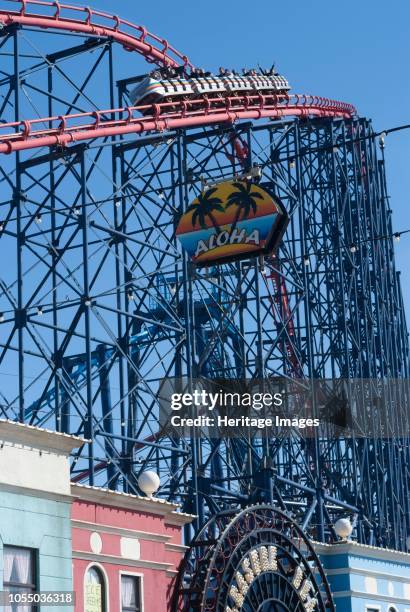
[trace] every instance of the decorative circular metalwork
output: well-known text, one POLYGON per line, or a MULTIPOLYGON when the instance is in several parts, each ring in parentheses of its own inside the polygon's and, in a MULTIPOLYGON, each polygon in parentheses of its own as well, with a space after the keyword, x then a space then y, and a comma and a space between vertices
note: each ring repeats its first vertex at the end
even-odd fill
POLYGON ((175 595, 175 610, 186 612, 319 612, 335 610, 329 586, 320 562, 309 540, 297 524, 286 514, 268 505, 259 505, 244 509, 237 515, 234 510, 223 512, 210 519, 195 537, 181 567, 175 595))

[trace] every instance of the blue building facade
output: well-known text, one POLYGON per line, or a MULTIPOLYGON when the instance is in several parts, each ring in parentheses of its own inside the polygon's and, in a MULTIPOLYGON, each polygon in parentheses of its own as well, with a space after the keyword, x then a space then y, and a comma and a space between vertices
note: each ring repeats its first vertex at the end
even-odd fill
POLYGON ((333 545, 316 544, 316 549, 323 563, 331 588, 336 606, 337 612, 410 612, 410 554, 363 545, 348 541, 333 545))

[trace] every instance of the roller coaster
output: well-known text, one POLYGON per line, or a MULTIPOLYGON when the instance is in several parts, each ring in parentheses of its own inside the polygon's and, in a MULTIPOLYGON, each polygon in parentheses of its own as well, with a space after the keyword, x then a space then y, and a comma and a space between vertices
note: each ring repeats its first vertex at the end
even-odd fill
MULTIPOLYGON (((229 95, 235 96, 240 93, 244 95, 256 94, 268 97, 276 104, 281 97, 287 99, 287 93, 290 87, 286 79, 279 75, 265 75, 256 73, 249 75, 230 74, 214 75, 205 72, 201 69, 201 75, 184 74, 178 77, 163 77, 159 71, 155 71, 149 75, 142 76, 140 80, 130 93, 130 99, 133 105, 144 104, 152 104, 159 101, 163 102, 195 99, 199 96, 207 98, 216 96, 222 99, 229 95)), ((149 112, 148 108, 145 112, 149 112)))
MULTIPOLYGON (((307 538, 332 542, 336 518, 348 514, 354 516, 354 537, 361 542, 404 550, 409 528, 409 472, 408 417, 396 403, 382 436, 355 435, 347 438, 323 435, 306 438, 297 431, 263 439, 179 439, 160 430, 158 415, 158 384, 165 377, 249 378, 278 377, 300 382, 321 378, 405 379, 409 373, 407 332, 399 276, 395 268, 392 240, 377 238, 392 235, 383 156, 377 149, 370 120, 360 118, 352 104, 308 94, 273 95, 271 91, 230 91, 224 96, 194 93, 187 99, 158 100, 133 104, 138 61, 162 67, 194 69, 187 57, 144 27, 102 11, 43 0, 1 0, 0 5, 0 151, 3 161, 0 170, 0 243, 3 263, 13 257, 16 266, 3 266, 0 283, 1 416, 86 437, 91 443, 72 457, 72 480, 137 493, 139 473, 154 468, 162 479, 158 495, 178 502, 197 517, 195 527, 208 529, 209 542, 216 527, 213 516, 235 516, 234 509, 255 508, 254 503, 278 508, 278 519, 263 510, 264 527, 279 522, 293 533, 297 521, 307 538), (175 235, 177 218, 206 184, 238 176, 251 181, 254 173, 285 205, 291 221, 276 256, 195 269, 181 250, 175 235)), ((268 535, 257 555, 272 550, 268 535)), ((322 608, 330 607, 329 597, 316 598, 322 608)))

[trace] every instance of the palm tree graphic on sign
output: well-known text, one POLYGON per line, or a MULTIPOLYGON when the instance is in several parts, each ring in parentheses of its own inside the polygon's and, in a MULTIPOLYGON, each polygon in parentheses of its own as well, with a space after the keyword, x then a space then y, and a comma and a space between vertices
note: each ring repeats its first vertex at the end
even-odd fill
POLYGON ((245 184, 240 182, 234 182, 233 185, 237 190, 230 193, 227 200, 227 209, 231 206, 237 206, 237 212, 235 221, 233 225, 233 229, 235 227, 242 213, 242 219, 246 219, 252 211, 256 214, 257 208, 257 202, 254 200, 263 199, 263 195, 252 190, 253 184, 249 182, 245 184))
POLYGON ((217 188, 213 188, 199 194, 194 203, 189 206, 186 212, 192 212, 192 224, 194 228, 197 223, 204 229, 207 229, 206 219, 209 218, 216 229, 218 229, 218 224, 213 215, 214 211, 224 212, 221 199, 217 197, 212 197, 217 190, 217 188))

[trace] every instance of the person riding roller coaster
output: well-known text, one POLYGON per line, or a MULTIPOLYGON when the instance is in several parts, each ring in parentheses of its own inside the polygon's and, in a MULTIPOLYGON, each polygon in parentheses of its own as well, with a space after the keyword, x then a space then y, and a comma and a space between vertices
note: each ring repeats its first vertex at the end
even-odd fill
POLYGON ((243 76, 257 76, 261 75, 266 76, 274 76, 278 74, 275 68, 275 62, 274 62, 269 70, 265 69, 263 69, 258 65, 259 72, 255 68, 251 69, 243 68, 242 71, 243 76))
MULTIPOLYGON (((192 69, 190 73, 188 73, 185 66, 174 67, 168 66, 154 69, 150 74, 150 76, 158 80, 162 79, 183 78, 187 79, 192 78, 204 78, 213 76, 212 71, 204 71, 204 69, 198 67, 192 69)), ((273 76, 277 74, 275 67, 275 63, 274 62, 269 70, 263 69, 258 65, 259 71, 254 68, 249 70, 245 68, 242 69, 242 76, 257 76, 261 75, 266 76, 273 76)), ((218 76, 222 77, 241 76, 235 69, 232 69, 220 66, 218 76)))
POLYGON ((186 73, 185 66, 172 67, 167 65, 167 66, 160 68, 155 68, 150 74, 150 76, 158 80, 163 79, 169 79, 173 78, 180 77, 186 78, 186 73))
POLYGON ((260 103, 260 96, 264 96, 272 103, 288 98, 289 84, 285 77, 277 74, 274 63, 270 69, 255 68, 245 69, 241 72, 221 66, 215 74, 202 68, 182 66, 175 67, 168 65, 154 70, 150 73, 137 78, 135 87, 128 94, 132 106, 144 106, 143 115, 151 112, 150 105, 165 103, 167 112, 173 112, 180 107, 172 105, 182 102, 186 105, 189 101, 207 100, 211 100, 214 107, 218 109, 226 106, 226 98, 241 97, 242 101, 247 96, 247 103, 256 104, 260 103))

